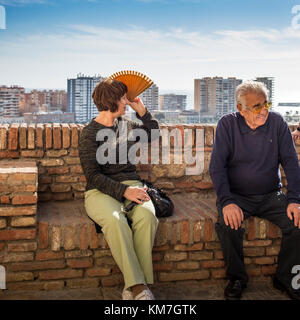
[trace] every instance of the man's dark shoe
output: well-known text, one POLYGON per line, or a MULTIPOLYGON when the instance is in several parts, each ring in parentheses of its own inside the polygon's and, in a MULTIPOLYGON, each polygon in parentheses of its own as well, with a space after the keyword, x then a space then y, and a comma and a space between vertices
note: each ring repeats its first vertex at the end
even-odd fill
POLYGON ((292 287, 288 287, 283 284, 278 278, 274 276, 273 280, 273 284, 275 288, 281 291, 286 292, 289 297, 293 300, 300 300, 300 289, 298 290, 293 289, 292 287))
POLYGON ((241 299, 243 290, 247 287, 247 284, 243 283, 239 280, 234 280, 229 282, 224 291, 224 295, 226 300, 237 300, 241 299))

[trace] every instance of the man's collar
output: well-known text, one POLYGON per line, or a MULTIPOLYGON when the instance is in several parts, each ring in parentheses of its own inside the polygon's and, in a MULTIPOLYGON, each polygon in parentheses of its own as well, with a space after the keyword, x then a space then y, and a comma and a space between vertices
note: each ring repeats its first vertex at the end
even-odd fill
MULTIPOLYGON (((240 113, 241 112, 237 112, 237 116, 238 122, 239 127, 242 134, 245 134, 250 132, 253 131, 247 124, 244 118, 240 113)), ((270 115, 269 113, 267 121, 264 124, 264 125, 258 127, 254 130, 264 131, 262 132, 267 132, 268 128, 268 124, 270 115)))

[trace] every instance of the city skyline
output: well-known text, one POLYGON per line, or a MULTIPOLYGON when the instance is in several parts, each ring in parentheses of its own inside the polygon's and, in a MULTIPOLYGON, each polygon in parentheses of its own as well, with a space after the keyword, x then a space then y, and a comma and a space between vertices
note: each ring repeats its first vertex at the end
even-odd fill
POLYGON ((300 29, 293 27, 292 21, 295 16, 291 10, 297 4, 297 0, 266 0, 262 3, 257 0, 250 1, 194 0, 128 0, 125 4, 118 0, 61 0, 18 0, 6 1, 0 0, 0 4, 6 8, 6 30, 0 30, 0 85, 19 85, 26 88, 49 89, 66 89, 67 78, 73 78, 80 72, 89 75, 99 74, 103 76, 108 76, 117 71, 129 69, 144 73, 153 80, 163 93, 193 92, 193 79, 207 77, 235 77, 244 80, 260 77, 275 77, 275 102, 300 102, 300 94, 298 76, 300 72, 300 29))

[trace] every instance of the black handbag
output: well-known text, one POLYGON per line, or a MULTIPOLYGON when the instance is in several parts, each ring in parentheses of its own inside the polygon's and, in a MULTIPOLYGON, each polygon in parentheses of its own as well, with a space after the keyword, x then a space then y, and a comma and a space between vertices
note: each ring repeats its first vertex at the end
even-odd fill
MULTIPOLYGON (((143 180, 142 179, 143 184, 147 187, 147 192, 155 208, 155 213, 157 218, 163 218, 171 216, 173 214, 174 206, 174 205, 171 199, 160 189, 156 187, 151 183, 149 181, 143 180)), ((127 213, 132 210, 135 205, 138 203, 134 202, 130 202, 127 206, 123 208, 123 212, 127 213)))

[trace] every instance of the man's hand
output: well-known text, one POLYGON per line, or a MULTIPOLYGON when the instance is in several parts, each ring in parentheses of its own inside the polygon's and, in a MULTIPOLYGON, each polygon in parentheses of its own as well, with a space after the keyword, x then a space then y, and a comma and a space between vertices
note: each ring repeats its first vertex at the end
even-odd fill
POLYGON ((138 97, 136 97, 132 102, 128 100, 128 102, 127 102, 130 107, 139 114, 140 118, 141 117, 146 114, 146 108, 143 103, 141 99, 138 97))
POLYGON ((231 228, 237 230, 239 226, 240 227, 242 222, 244 218, 243 212, 241 208, 235 204, 229 204, 224 207, 223 208, 223 215, 225 223, 228 227, 229 224, 231 228))
POLYGON ((294 141, 297 141, 295 140, 300 139, 300 131, 296 130, 292 132, 292 136, 294 141))
POLYGON ((133 201, 139 204, 141 204, 146 201, 148 201, 151 199, 146 191, 147 189, 146 187, 142 188, 138 187, 127 187, 126 191, 125 189, 124 197, 129 200, 133 201))
POLYGON ((300 229, 300 204, 294 203, 290 203, 287 208, 287 214, 290 220, 293 220, 293 216, 294 218, 294 225, 300 229))

